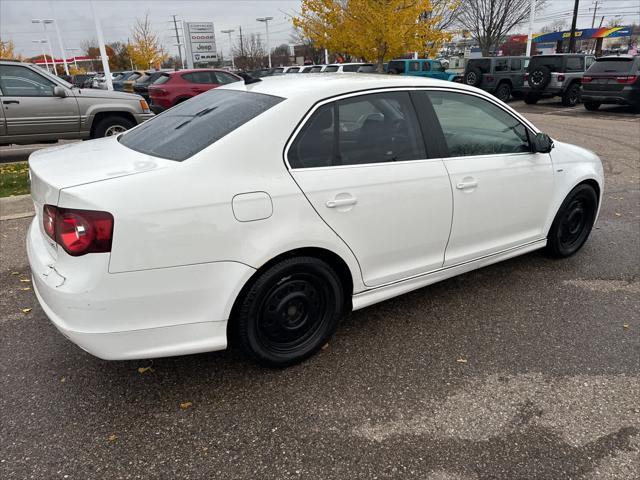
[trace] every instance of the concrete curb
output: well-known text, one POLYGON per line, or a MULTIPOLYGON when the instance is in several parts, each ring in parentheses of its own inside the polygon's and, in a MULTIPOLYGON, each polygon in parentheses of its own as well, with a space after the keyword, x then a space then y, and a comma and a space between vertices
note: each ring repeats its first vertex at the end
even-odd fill
POLYGON ((0 221, 24 218, 35 215, 32 199, 30 195, 19 195, 21 196, 4 197, 0 199, 0 221))

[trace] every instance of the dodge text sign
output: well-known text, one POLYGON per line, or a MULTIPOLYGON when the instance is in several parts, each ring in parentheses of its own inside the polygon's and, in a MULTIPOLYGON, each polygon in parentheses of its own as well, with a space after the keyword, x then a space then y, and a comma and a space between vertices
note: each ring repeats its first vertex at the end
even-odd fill
POLYGON ((189 68, 193 68, 196 63, 205 63, 214 62, 218 60, 215 41, 214 26, 213 22, 183 22, 183 28, 185 41, 186 57, 189 68))

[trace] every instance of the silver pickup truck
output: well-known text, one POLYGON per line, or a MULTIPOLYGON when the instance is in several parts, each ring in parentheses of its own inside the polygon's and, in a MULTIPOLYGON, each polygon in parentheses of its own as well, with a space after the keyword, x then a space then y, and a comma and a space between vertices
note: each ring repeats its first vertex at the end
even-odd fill
POLYGON ((34 65, 12 61, 0 61, 0 145, 55 142, 60 139, 84 139, 105 137, 118 134, 143 122, 153 116, 146 101, 138 95, 120 92, 78 88, 34 65))

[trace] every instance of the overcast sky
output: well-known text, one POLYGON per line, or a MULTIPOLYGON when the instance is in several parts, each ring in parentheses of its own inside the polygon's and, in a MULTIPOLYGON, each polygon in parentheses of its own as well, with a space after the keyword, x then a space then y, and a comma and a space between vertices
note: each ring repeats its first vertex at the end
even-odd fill
MULTIPOLYGON (((160 36, 166 49, 175 54, 177 50, 171 15, 176 14, 180 20, 193 21, 214 21, 218 48, 226 55, 229 50, 228 36, 219 30, 232 28, 236 30, 233 34, 236 40, 241 25, 243 34, 264 33, 264 25, 256 21, 256 17, 269 16, 275 17, 270 23, 271 46, 289 42, 291 30, 290 14, 294 14, 299 8, 300 0, 225 0, 94 0, 97 14, 101 20, 106 42, 126 41, 136 17, 143 17, 148 10, 153 27, 160 36)), ((9 39, 14 41, 17 51, 28 57, 41 53, 40 47, 31 41, 45 38, 41 24, 31 24, 31 18, 54 18, 58 21, 65 48, 79 48, 82 42, 96 37, 89 0, 0 0, 0 36, 4 42, 9 39)), ((605 15, 605 21, 621 13, 623 24, 638 23, 640 15, 640 7, 637 0, 601 0, 595 23, 598 27, 601 16, 605 15)), ((565 20, 570 23, 574 0, 555 0, 547 2, 548 6, 538 14, 537 29, 558 19, 565 20)), ((581 0, 578 28, 587 28, 591 26, 593 11, 593 0, 581 0)), ((55 35, 50 34, 55 54, 59 58, 59 49, 55 35)), ((518 30, 526 33, 526 25, 518 30)))

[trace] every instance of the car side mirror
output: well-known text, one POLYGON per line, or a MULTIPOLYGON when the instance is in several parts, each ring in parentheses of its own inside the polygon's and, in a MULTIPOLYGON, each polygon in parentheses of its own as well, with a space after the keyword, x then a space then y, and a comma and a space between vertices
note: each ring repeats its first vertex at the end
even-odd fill
POLYGON ((539 132, 534 136, 532 141, 533 149, 535 153, 549 153, 553 149, 554 145, 553 141, 546 133, 539 132))
POLYGON ((53 95, 60 98, 63 98, 67 97, 67 90, 60 86, 55 86, 53 90, 53 95))

